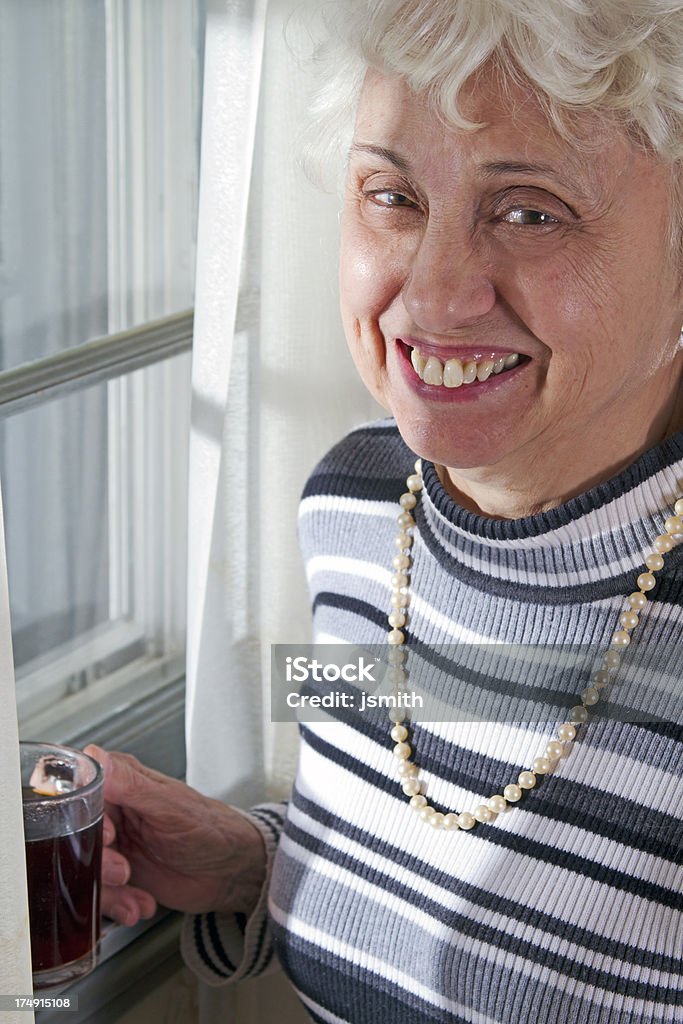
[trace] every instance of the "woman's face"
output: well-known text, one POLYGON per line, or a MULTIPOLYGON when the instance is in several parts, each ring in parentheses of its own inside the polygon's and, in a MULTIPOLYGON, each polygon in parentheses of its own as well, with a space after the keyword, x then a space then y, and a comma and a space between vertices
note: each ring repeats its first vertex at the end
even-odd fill
POLYGON ((679 336, 683 315, 680 276, 670 260, 670 182, 668 168, 592 117, 582 125, 590 148, 579 151, 554 131, 531 93, 519 85, 502 93, 491 74, 466 90, 464 113, 485 127, 467 132, 449 128, 399 80, 369 73, 363 90, 351 153, 342 222, 341 271, 342 314, 349 345, 365 384, 396 418, 406 442, 416 452, 451 469, 451 479, 466 492, 473 481, 538 480, 538 501, 552 504, 615 470, 672 429, 682 363, 679 336))

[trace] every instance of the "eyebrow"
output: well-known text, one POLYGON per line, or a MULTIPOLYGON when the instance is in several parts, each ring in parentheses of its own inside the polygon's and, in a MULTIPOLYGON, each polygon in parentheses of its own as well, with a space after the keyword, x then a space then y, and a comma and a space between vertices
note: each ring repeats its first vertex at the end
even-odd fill
MULTIPOLYGON (((587 201, 586 193, 580 188, 575 179, 570 179, 559 173, 557 168, 551 165, 529 163, 503 160, 488 162, 482 165, 481 170, 486 178, 493 178, 513 174, 533 174, 545 176, 553 179, 565 189, 580 200, 587 201)), ((392 149, 374 144, 358 142, 353 142, 349 151, 349 157, 355 153, 365 153, 376 156, 391 163, 401 172, 407 174, 412 174, 412 168, 410 162, 392 149)))
POLYGON ((400 171, 407 174, 411 173, 411 166, 409 162, 394 151, 388 148, 372 144, 353 142, 350 148, 349 155, 356 153, 365 153, 376 156, 391 163, 400 171))

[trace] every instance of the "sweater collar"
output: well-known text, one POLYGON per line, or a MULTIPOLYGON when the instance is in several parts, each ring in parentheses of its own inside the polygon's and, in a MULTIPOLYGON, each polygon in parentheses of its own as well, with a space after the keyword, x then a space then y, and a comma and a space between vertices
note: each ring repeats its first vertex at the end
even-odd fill
MULTIPOLYGON (((683 430, 643 454, 619 474, 552 510, 516 520, 493 520, 463 509, 445 490, 432 463, 423 461, 424 488, 419 518, 423 539, 446 567, 521 585, 561 588, 590 585, 606 597, 619 592, 642 566, 654 538, 663 531, 664 518, 672 514, 674 501, 683 494, 683 430)), ((680 559, 683 545, 667 558, 667 568, 680 559)))

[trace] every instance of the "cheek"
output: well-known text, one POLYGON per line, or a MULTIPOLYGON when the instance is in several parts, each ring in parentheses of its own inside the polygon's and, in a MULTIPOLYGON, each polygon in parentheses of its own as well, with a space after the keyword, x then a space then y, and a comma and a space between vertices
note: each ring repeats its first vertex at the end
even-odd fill
POLYGON ((366 247, 349 245, 342 244, 340 260, 340 301, 343 325, 348 345, 361 379, 376 401, 388 409, 386 394, 386 355, 384 338, 379 326, 379 318, 395 294, 391 282, 382 265, 383 261, 379 259, 366 247))
POLYGON ((403 275, 401 265, 387 239, 380 240, 381 245, 368 232, 360 230, 357 224, 349 224, 346 216, 342 223, 342 234, 340 256, 340 292, 342 309, 345 319, 352 318, 360 321, 363 325, 379 318, 400 293, 403 275))

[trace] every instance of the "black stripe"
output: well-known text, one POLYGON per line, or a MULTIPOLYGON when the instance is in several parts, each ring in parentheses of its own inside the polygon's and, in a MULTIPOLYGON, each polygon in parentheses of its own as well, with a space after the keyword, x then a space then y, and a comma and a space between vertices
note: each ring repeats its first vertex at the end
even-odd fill
POLYGON ((276 843, 278 842, 281 830, 281 827, 277 829, 269 819, 265 816, 262 808, 258 807, 249 812, 250 814, 258 820, 260 824, 270 832, 276 843))
POLYGON ((219 935, 214 912, 210 912, 206 914, 206 921, 209 937, 211 939, 213 950, 216 956, 227 969, 230 975, 235 972, 236 967, 229 958, 226 953, 219 935))
POLYGON ((242 976, 246 978, 258 976, 262 971, 270 960, 271 952, 271 938, 269 930, 269 923, 267 915, 264 912, 260 925, 257 938, 255 952, 242 976), (258 962, 266 953, 266 961, 257 968, 258 962))
MULTIPOLYGON (((380 990, 379 985, 388 986, 392 983, 369 971, 361 973, 357 966, 297 936, 292 935, 273 922, 273 936, 280 963, 299 991, 309 996, 316 1003, 351 1024, 471 1024, 466 1019, 435 1007, 408 990, 394 986, 392 991, 380 990)), ((328 1023, 318 1015, 313 1018, 328 1023)), ((309 1014, 314 1012, 304 1003, 309 1014)))
MULTIPOLYGON (((478 833, 494 844, 594 879, 599 882, 670 907, 683 910, 683 894, 640 879, 574 854, 554 848, 535 840, 481 823, 477 825, 478 833)), ((666 845, 661 837, 640 835, 637 816, 632 831, 615 823, 615 807, 619 804, 629 808, 630 816, 645 813, 645 809, 632 802, 595 794, 611 812, 605 821, 585 812, 579 823, 584 830, 596 832, 628 846, 661 856, 666 845)), ((398 799, 401 791, 397 780, 390 779, 346 752, 330 744, 306 727, 301 726, 302 739, 319 754, 384 793, 398 799)), ((475 773, 442 769, 441 777, 476 792, 486 792, 491 787, 482 785, 482 778, 490 774, 490 764, 496 765, 498 779, 509 777, 514 769, 506 765, 502 773, 500 764, 480 755, 463 752, 474 764, 478 763, 487 770, 475 773)), ((571 813, 556 798, 539 801, 539 790, 547 785, 555 787, 560 780, 550 776, 540 787, 525 794, 525 810, 558 821, 577 824, 578 809, 571 813)), ((580 796, 579 807, 590 807, 588 787, 565 782, 566 792, 580 796)), ((420 764, 432 771, 432 759, 420 757, 420 764)), ((450 810, 432 802, 432 806, 446 814, 450 810)), ((682 859, 680 846, 673 849, 677 858, 682 859)), ((672 818, 679 831, 683 824, 672 818)), ((657 818, 665 821, 667 816, 659 814, 657 818)))
MULTIPOLYGON (((576 964, 573 959, 507 934, 501 930, 445 908, 441 902, 397 881, 393 876, 373 867, 290 822, 286 830, 289 838, 301 847, 396 897, 396 913, 401 914, 400 906, 410 905, 466 938, 531 960, 556 972, 611 991, 612 975, 607 972, 576 964)), ((454 880, 452 876, 436 871, 427 863, 408 858, 419 877, 433 885, 448 889, 472 905, 613 959, 660 972, 681 973, 681 957, 666 957, 607 938, 536 909, 495 894, 472 884, 454 880)), ((325 815, 323 823, 332 835, 340 833, 393 862, 405 866, 406 856, 384 842, 374 851, 370 836, 342 819, 325 815)), ((317 806, 310 811, 304 806, 309 803, 297 793, 296 804, 302 803, 301 811, 320 822, 317 806)))
MULTIPOLYGON (((264 815, 269 818, 281 827, 284 826, 285 816, 274 811, 272 808, 259 805, 259 806, 253 809, 250 813, 254 813, 258 812, 259 815, 264 815)), ((286 803, 282 805, 286 808, 286 803)))
MULTIPOLYGON (((631 569, 617 575, 600 578, 588 583, 565 585, 555 585, 545 577, 542 583, 538 581, 530 583, 507 580, 486 572, 471 568, 446 551, 441 537, 434 534, 425 516, 424 507, 421 502, 413 512, 421 538, 431 555, 448 575, 469 587, 488 596, 511 599, 518 603, 538 605, 560 605, 588 603, 622 596, 634 587, 634 573, 631 569)), ((683 606, 683 581, 674 574, 683 562, 683 545, 672 550, 667 556, 667 571, 658 575, 658 588, 648 600, 666 600, 671 603, 683 606)), ((544 575, 542 567, 537 573, 544 575)), ((498 525, 501 521, 491 521, 498 525)))
POLYGON ((229 972, 220 970, 215 965, 209 956, 204 941, 202 931, 202 921, 206 915, 195 915, 193 921, 193 933, 195 942, 195 946, 202 962, 212 972, 220 977, 227 978, 231 976, 229 972))

